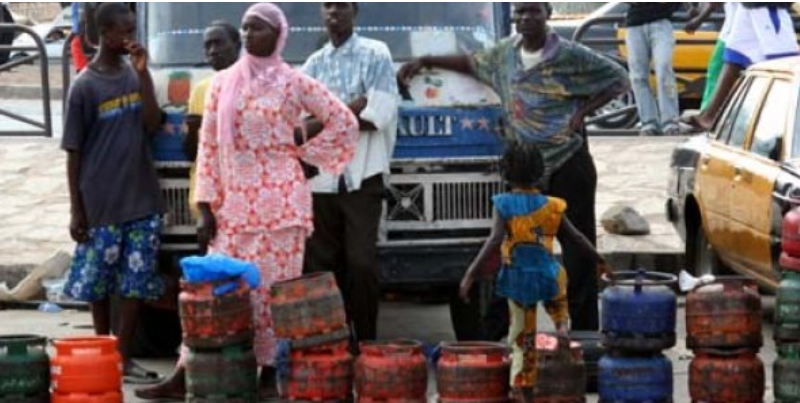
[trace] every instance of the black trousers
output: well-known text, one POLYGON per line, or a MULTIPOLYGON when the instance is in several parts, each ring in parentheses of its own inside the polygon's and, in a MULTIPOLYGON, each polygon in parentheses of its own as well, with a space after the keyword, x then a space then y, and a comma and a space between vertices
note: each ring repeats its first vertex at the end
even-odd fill
MULTIPOLYGON (((575 227, 595 246, 597 238, 596 233, 595 203, 597 186, 597 172, 587 144, 560 169, 551 176, 547 191, 548 195, 564 199, 567 203, 566 215, 575 227)), ((586 330, 590 331, 599 330, 598 297, 598 283, 596 266, 591 256, 584 256, 573 242, 562 242, 563 262, 569 278, 568 291, 569 309, 572 329, 580 331, 586 330)))
POLYGON ((334 272, 345 302, 348 319, 356 341, 375 340, 377 336, 377 320, 380 293, 378 275, 377 237, 382 208, 383 180, 381 175, 363 180, 361 190, 351 193, 329 194, 313 194, 314 233, 307 243, 304 264, 304 273, 327 271, 334 272))

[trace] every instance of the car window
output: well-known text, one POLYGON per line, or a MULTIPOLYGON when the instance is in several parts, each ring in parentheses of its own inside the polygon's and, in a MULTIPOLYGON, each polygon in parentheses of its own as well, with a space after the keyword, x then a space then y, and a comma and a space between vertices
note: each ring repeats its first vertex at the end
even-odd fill
POLYGON ((780 159, 783 145, 782 139, 786 124, 790 96, 792 88, 789 82, 782 80, 775 80, 767 94, 758 120, 755 127, 753 139, 750 149, 752 153, 777 161, 780 159))
POLYGON ((733 95, 728 99, 725 107, 715 123, 713 133, 716 133, 716 139, 726 144, 730 136, 730 132, 734 122, 733 116, 735 116, 741 105, 741 99, 746 92, 751 82, 751 79, 744 79, 734 88, 733 95))
POLYGON ((744 95, 740 106, 737 113, 728 117, 733 121, 727 144, 732 147, 739 147, 743 148, 747 135, 747 130, 753 120, 755 111, 762 99, 764 91, 769 84, 769 79, 764 77, 755 77, 744 95))

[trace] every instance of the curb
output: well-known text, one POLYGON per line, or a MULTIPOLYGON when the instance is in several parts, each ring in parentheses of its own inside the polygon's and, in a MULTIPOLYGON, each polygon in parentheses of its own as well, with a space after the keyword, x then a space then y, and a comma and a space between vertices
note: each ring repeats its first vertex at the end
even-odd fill
MULTIPOLYGON (((43 94, 42 87, 40 86, 28 86, 0 85, 0 98, 11 100, 15 99, 28 100, 32 100, 41 99, 43 94)), ((63 89, 58 87, 50 88, 51 101, 56 100, 60 101, 63 97, 63 89)))

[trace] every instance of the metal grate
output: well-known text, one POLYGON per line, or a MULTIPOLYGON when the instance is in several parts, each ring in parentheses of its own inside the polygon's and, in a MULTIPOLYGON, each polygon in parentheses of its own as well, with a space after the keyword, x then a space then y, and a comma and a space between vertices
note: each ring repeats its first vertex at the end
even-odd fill
POLYGON ((437 183, 433 185, 434 221, 477 220, 487 220, 492 218, 492 210, 491 197, 502 191, 502 182, 468 182, 456 183, 437 183))
POLYGON ((189 179, 162 179, 160 182, 163 195, 167 205, 167 213, 165 216, 165 227, 164 232, 167 234, 181 234, 192 235, 196 230, 196 223, 190 212, 189 205, 189 179))
POLYGON ((491 197, 503 190, 503 185, 498 175, 489 175, 481 173, 461 173, 447 174, 400 174, 391 176, 389 190, 390 197, 387 203, 387 231, 438 231, 455 229, 486 228, 491 227, 492 211, 491 197))

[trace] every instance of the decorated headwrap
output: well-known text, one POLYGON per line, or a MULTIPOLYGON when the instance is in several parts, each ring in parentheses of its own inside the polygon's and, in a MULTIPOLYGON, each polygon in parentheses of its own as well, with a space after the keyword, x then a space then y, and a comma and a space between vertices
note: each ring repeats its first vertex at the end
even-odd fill
POLYGON ((220 137, 222 141, 232 141, 235 125, 236 106, 245 84, 257 78, 268 82, 291 69, 283 60, 282 53, 285 49, 289 31, 289 26, 283 11, 273 3, 257 3, 250 7, 243 16, 242 23, 249 17, 255 17, 265 22, 278 31, 278 36, 273 53, 267 57, 258 57, 245 51, 237 62, 233 65, 225 76, 225 82, 223 83, 219 101, 218 118, 220 137))

